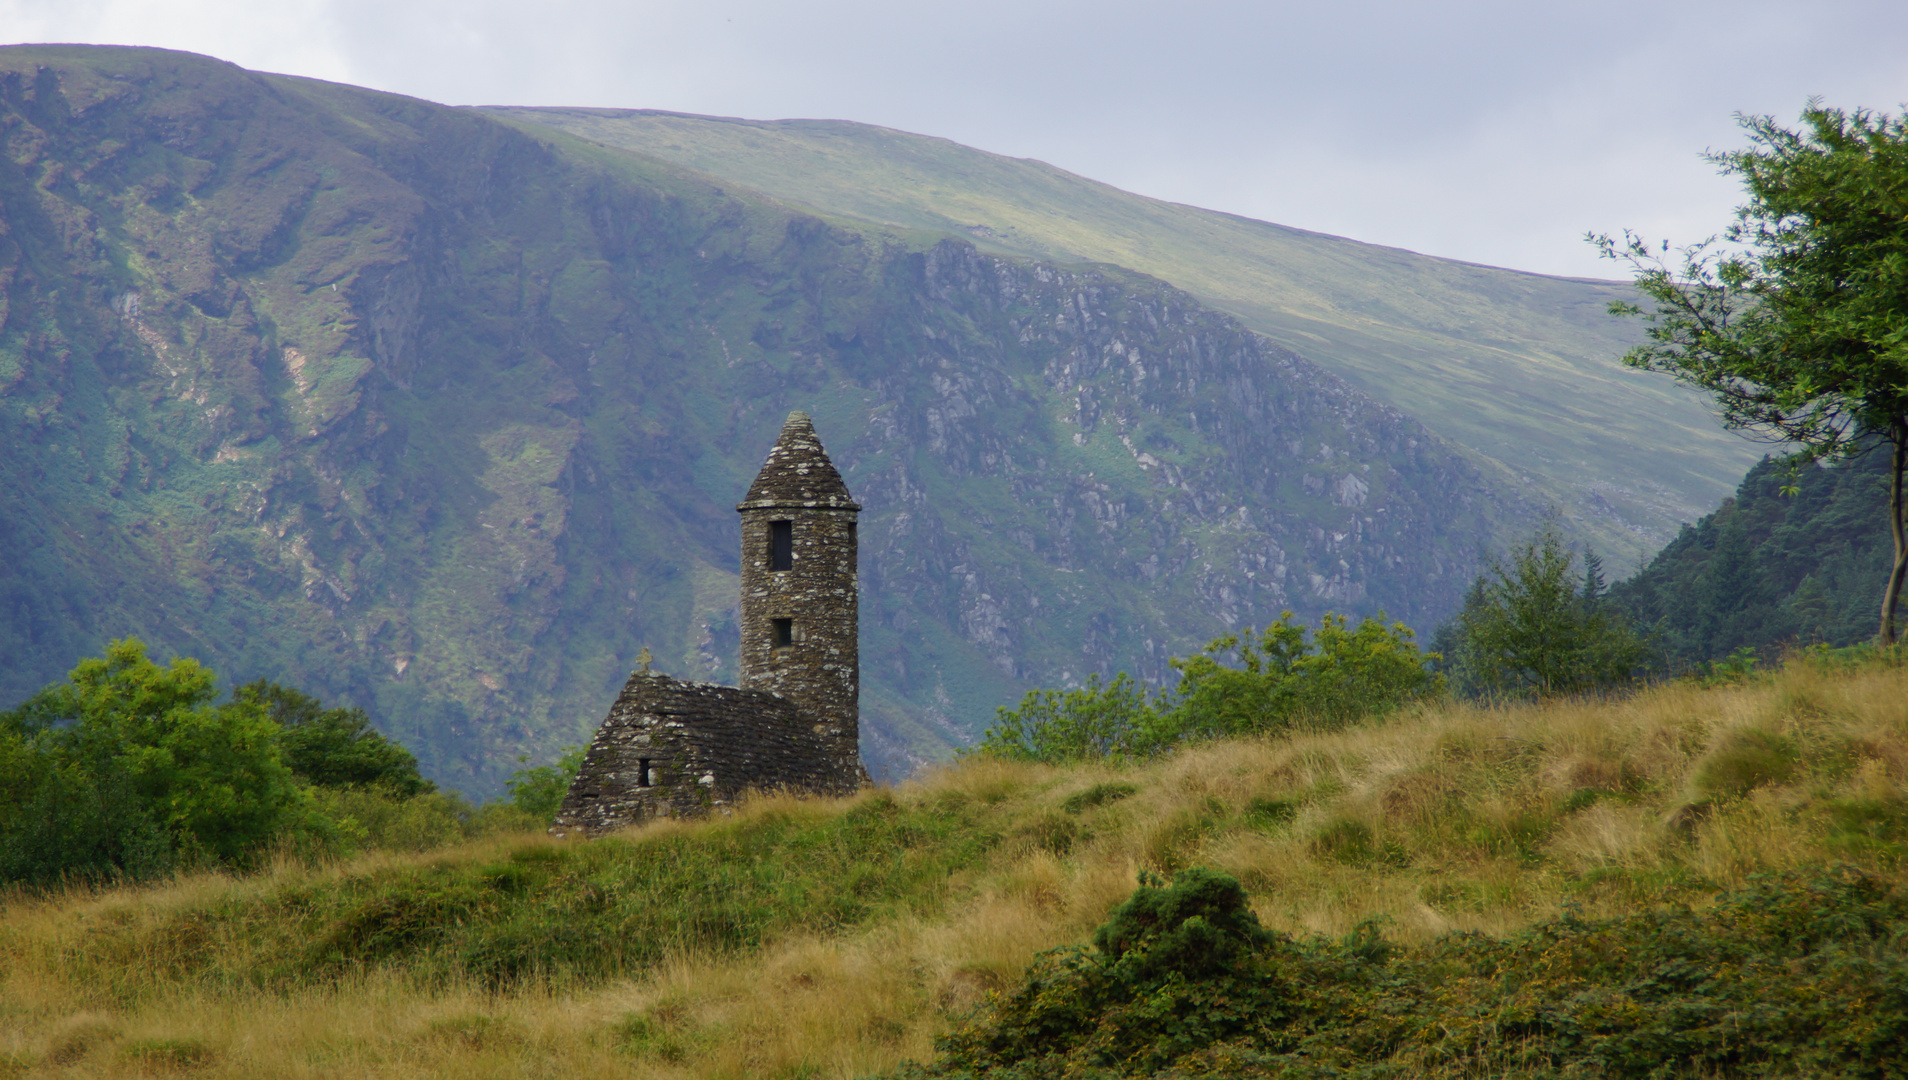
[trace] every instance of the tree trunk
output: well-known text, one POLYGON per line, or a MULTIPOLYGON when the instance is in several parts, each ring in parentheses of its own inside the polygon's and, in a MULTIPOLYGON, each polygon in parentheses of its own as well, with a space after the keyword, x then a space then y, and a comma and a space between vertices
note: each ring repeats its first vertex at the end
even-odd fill
POLYGON ((1890 476, 1890 513, 1894 560, 1882 602, 1879 637, 1882 647, 1892 646, 1896 643, 1895 615, 1905 576, 1908 576, 1908 523, 1904 523, 1903 489, 1904 469, 1908 464, 1908 416, 1895 416, 1891 421, 1888 434, 1892 445, 1892 468, 1890 476))

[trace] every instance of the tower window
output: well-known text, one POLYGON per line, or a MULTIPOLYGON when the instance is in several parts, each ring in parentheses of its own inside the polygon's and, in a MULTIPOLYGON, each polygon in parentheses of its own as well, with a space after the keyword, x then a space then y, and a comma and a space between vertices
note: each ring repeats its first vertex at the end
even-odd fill
POLYGON ((792 520, 770 521, 769 546, 770 569, 774 571, 786 571, 792 569, 793 544, 792 539, 792 520))
POLYGON ((639 771, 638 784, 642 787, 648 787, 653 786, 654 782, 651 759, 639 759, 639 771))
POLYGON ((772 618, 771 623, 771 639, 772 647, 779 648, 792 646, 795 640, 794 633, 794 620, 790 618, 772 618))

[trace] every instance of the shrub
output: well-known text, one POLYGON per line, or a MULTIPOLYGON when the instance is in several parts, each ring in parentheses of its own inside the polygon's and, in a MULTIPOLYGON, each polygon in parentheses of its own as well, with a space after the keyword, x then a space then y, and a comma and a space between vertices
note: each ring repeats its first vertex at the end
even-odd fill
POLYGON ((1255 637, 1252 630, 1215 639, 1196 656, 1170 661, 1182 676, 1154 742, 1175 742, 1188 737, 1234 736, 1283 730, 1302 720, 1317 726, 1338 727, 1442 691, 1442 680, 1426 666, 1437 658, 1418 651, 1412 630, 1401 623, 1388 623, 1382 613, 1348 630, 1345 617, 1327 613, 1307 642, 1305 629, 1287 612, 1255 637), (1235 665, 1223 664, 1229 653, 1235 665))
POLYGON ((435 791, 435 785, 421 776, 415 756, 372 729, 368 715, 360 708, 324 708, 316 698, 262 679, 236 688, 233 701, 258 705, 282 728, 280 743, 287 765, 302 782, 318 787, 339 788, 381 787, 403 797, 435 791))
POLYGON ((1419 652, 1408 626, 1387 622, 1382 613, 1349 630, 1345 617, 1327 613, 1311 635, 1287 612, 1262 631, 1247 630, 1215 639, 1194 656, 1169 661, 1181 675, 1177 686, 1148 698, 1144 688, 1124 672, 1105 684, 1095 675, 1082 688, 1030 691, 1017 709, 998 709, 996 724, 985 733, 979 750, 1007 758, 1054 763, 1158 754, 1190 740, 1286 731, 1300 723, 1333 728, 1393 710, 1406 702, 1441 694, 1444 681, 1427 667, 1438 656, 1419 652))
POLYGON ((436 796, 409 752, 374 732, 361 709, 327 709, 308 695, 261 680, 241 687, 225 703, 215 703, 214 674, 191 658, 175 658, 164 668, 148 659, 141 641, 110 642, 105 657, 84 659, 63 683, 48 686, 0 718, 0 881, 45 886, 61 880, 152 879, 196 863, 246 867, 268 849, 333 854, 385 842, 414 850, 470 834, 473 811, 454 796, 436 796))
POLYGON ((278 727, 258 704, 238 700, 214 707, 213 674, 193 660, 179 658, 163 669, 148 659, 139 640, 112 641, 104 658, 83 659, 65 683, 48 687, 0 719, 7 745, 9 796, 0 806, 0 857, 12 881, 46 882, 68 876, 148 876, 186 858, 243 863, 286 827, 301 820, 302 793, 280 750, 278 727))
POLYGON ((579 771, 587 751, 585 747, 574 746, 564 749, 555 764, 517 769, 506 782, 506 788, 512 794, 511 806, 541 827, 553 820, 579 771))
POLYGON ((1576 562, 1555 525, 1548 525, 1503 560, 1494 560, 1488 572, 1475 580, 1458 615, 1438 631, 1435 642, 1462 690, 1467 693, 1510 696, 1571 694, 1630 682, 1651 658, 1651 651, 1603 596, 1600 566, 1593 555, 1580 579, 1576 562))
MULTIPOLYGON (((497 812, 489 807, 479 811, 457 795, 435 791, 406 797, 383 787, 361 788, 316 788, 311 794, 311 805, 318 816, 328 823, 330 850, 338 855, 366 849, 423 852, 465 840, 495 830, 497 812)), ((521 821, 522 828, 537 828, 537 822, 521 821)))
POLYGON ((996 724, 984 733, 980 750, 1010 759, 1055 763, 1123 756, 1140 752, 1151 731, 1157 727, 1157 714, 1143 687, 1124 672, 1105 684, 1094 674, 1083 687, 1067 691, 1039 690, 1029 692, 1017 709, 998 708, 996 724))

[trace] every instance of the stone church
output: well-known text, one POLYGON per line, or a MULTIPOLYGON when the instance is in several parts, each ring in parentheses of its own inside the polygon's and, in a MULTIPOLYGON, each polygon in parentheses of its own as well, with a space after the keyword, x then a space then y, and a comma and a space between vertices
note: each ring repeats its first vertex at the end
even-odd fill
POLYGON ((603 722, 555 819, 551 833, 597 835, 652 818, 701 815, 731 803, 745 790, 785 790, 830 795, 851 793, 868 781, 858 755, 858 615, 856 519, 860 509, 829 459, 806 413, 793 412, 738 509, 741 517, 740 688, 680 681, 644 667, 631 676, 603 722))

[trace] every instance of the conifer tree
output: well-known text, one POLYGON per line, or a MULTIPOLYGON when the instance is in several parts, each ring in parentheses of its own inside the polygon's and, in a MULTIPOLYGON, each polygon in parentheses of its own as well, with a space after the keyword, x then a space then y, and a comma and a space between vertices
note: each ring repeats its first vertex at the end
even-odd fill
POLYGON ((1458 615, 1433 641, 1444 649, 1459 687, 1474 694, 1547 696, 1580 692, 1627 681, 1643 666, 1649 651, 1621 616, 1595 601, 1603 591, 1600 560, 1587 565, 1579 578, 1575 559, 1555 525, 1548 525, 1505 558, 1493 560, 1489 571, 1474 582, 1458 615))

